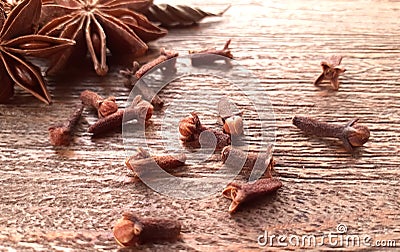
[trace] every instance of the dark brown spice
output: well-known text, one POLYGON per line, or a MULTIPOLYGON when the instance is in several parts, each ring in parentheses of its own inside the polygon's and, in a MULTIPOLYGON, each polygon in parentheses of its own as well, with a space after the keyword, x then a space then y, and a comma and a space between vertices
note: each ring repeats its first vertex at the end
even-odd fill
POLYGON ((134 119, 138 120, 138 123, 144 123, 150 119, 153 113, 153 106, 148 102, 142 99, 140 94, 133 99, 131 106, 125 109, 120 109, 116 112, 106 117, 100 119, 95 123, 89 127, 88 132, 94 135, 98 135, 112 131, 121 127, 123 122, 124 112, 126 117, 130 119, 134 119))
POLYGON ((275 178, 267 178, 261 179, 251 182, 245 183, 240 183, 232 182, 226 187, 222 193, 224 197, 233 200, 229 208, 229 213, 233 213, 237 210, 238 206, 245 202, 250 201, 264 195, 273 193, 282 187, 282 183, 279 179, 275 178))
MULTIPOLYGON (((231 44, 231 39, 230 39, 228 40, 227 40, 223 48, 221 49, 211 48, 199 50, 191 50, 190 49, 189 54, 191 54, 191 61, 193 66, 197 66, 210 64, 215 63, 213 62, 218 59, 215 58, 207 57, 203 57, 206 55, 217 55, 222 56, 229 59, 233 59, 233 56, 229 48, 230 42, 231 44)), ((227 64, 229 61, 225 60, 227 64)))
POLYGON ((98 113, 98 117, 100 118, 105 117, 114 113, 118 110, 118 106, 115 101, 117 99, 113 96, 106 98, 105 99, 93 91, 86 90, 81 93, 80 98, 83 104, 87 106, 90 106, 96 109, 98 113))
POLYGON ((151 156, 147 151, 140 147, 137 154, 133 155, 126 160, 125 163, 129 169, 133 171, 136 175, 140 177, 145 176, 155 175, 155 171, 157 171, 157 167, 154 166, 155 164, 160 168, 167 172, 172 173, 177 168, 185 165, 186 160, 186 156, 184 154, 174 155, 161 155, 151 156), (152 169, 155 168, 156 170, 152 169))
POLYGON ((59 124, 52 126, 48 129, 49 133, 50 141, 53 146, 65 146, 69 145, 72 139, 72 137, 73 131, 79 120, 81 116, 83 110, 83 106, 81 104, 72 114, 69 118, 65 123, 59 124))
POLYGON ((269 145, 266 151, 262 153, 258 153, 250 152, 247 153, 239 149, 228 146, 224 147, 221 152, 221 158, 223 163, 229 166, 233 167, 237 167, 242 164, 242 171, 246 173, 251 172, 254 168, 256 172, 265 172, 264 176, 270 178, 268 177, 272 177, 272 173, 275 162, 272 155, 272 145, 269 145))
POLYGON ((339 81, 338 79, 340 74, 344 73, 347 70, 338 66, 340 65, 342 58, 342 56, 336 55, 332 55, 327 61, 323 61, 321 62, 321 66, 323 71, 319 76, 314 82, 314 86, 319 86, 323 80, 329 80, 333 89, 338 91, 339 87, 339 81))
POLYGON ((350 121, 345 125, 337 125, 319 121, 315 119, 308 117, 298 116, 293 117, 293 124, 307 134, 313 135, 321 137, 331 137, 338 138, 342 141, 345 148, 348 152, 353 152, 353 147, 359 147, 366 143, 370 136, 370 132, 367 126, 361 125, 357 123, 359 119, 357 118, 350 121))
POLYGON ((139 79, 150 70, 160 64, 168 60, 173 59, 170 64, 161 70, 168 72, 176 72, 175 64, 178 54, 177 52, 163 49, 161 49, 161 55, 155 59, 147 63, 140 67, 139 63, 135 61, 133 63, 132 69, 121 70, 120 74, 126 78, 125 86, 132 89, 134 87, 136 87, 143 97, 145 99, 150 101, 156 110, 160 110, 163 106, 164 103, 161 98, 157 95, 155 91, 147 85, 144 81, 138 82, 139 79))
POLYGON ((216 150, 220 150, 226 146, 231 144, 231 139, 229 134, 226 134, 220 130, 210 129, 202 125, 199 118, 195 112, 192 112, 191 115, 182 119, 179 124, 179 131, 182 136, 181 139, 183 142, 190 146, 197 147, 202 146, 207 147, 215 147, 216 150))
POLYGON ((147 63, 142 66, 136 71, 134 75, 137 80, 139 79, 150 70, 156 66, 168 60, 176 58, 179 54, 177 52, 170 50, 166 50, 162 48, 160 51, 160 53, 161 55, 155 59, 147 63))
POLYGON ((176 220, 157 218, 143 218, 138 216, 133 213, 125 212, 122 216, 116 223, 113 229, 113 233, 114 237, 118 244, 122 246, 127 247, 135 246, 140 244, 149 243, 153 243, 159 241, 168 241, 173 242, 179 239, 180 234, 181 230, 181 226, 180 222, 176 220))

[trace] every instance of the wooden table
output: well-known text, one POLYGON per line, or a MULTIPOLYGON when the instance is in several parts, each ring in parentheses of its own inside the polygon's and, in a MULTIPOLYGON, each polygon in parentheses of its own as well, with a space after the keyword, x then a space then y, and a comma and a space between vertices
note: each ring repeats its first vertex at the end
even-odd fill
MULTIPOLYGON (((274 195, 243 208, 231 217, 227 210, 230 202, 218 193, 194 201, 164 196, 150 189, 139 181, 132 181, 124 164, 126 155, 121 132, 112 133, 100 138, 94 138, 85 130, 98 119, 92 111, 85 110, 72 143, 69 147, 55 148, 50 145, 47 128, 52 124, 64 120, 78 102, 80 92, 88 88, 104 96, 115 95, 119 106, 123 106, 129 94, 118 71, 123 67, 110 61, 110 73, 105 77, 97 77, 90 69, 67 79, 63 77, 48 77, 49 87, 54 103, 48 107, 20 90, 10 104, 0 105, 1 168, 0 225, 0 250, 14 249, 21 250, 116 250, 118 246, 113 239, 111 229, 124 210, 132 210, 143 216, 159 216, 179 219, 183 225, 181 241, 173 244, 165 243, 141 246, 142 250, 161 251, 188 250, 204 251, 215 250, 225 251, 271 249, 269 244, 264 247, 257 244, 257 238, 262 234, 295 236, 310 235, 320 237, 336 230, 339 223, 348 226, 346 235, 371 236, 371 243, 393 240, 400 247, 400 201, 399 197, 400 111, 399 97, 400 81, 400 2, 396 1, 273 1, 235 1, 222 19, 210 19, 201 25, 187 29, 171 30, 167 36, 153 43, 152 48, 164 47, 177 50, 182 56, 190 49, 206 47, 221 47, 228 38, 232 38, 231 49, 238 64, 251 71, 260 84, 260 90, 252 95, 272 104, 275 118, 276 138, 273 152, 277 162, 275 169, 284 186, 274 195), (353 156, 345 152, 339 141, 306 136, 291 124, 291 119, 295 114, 310 115, 330 122, 343 123, 357 116, 371 131, 370 140, 353 156), (311 84, 320 72, 319 61, 332 54, 344 55, 342 65, 348 70, 340 78, 341 84, 339 91, 331 91, 328 84, 319 89, 311 84)), ((215 103, 207 102, 208 96, 221 92, 215 77, 194 78, 183 85, 170 84, 160 94, 168 105, 179 103, 183 111, 198 110, 206 125, 216 126, 215 103)), ((163 115, 169 115, 164 110, 154 114, 149 145, 161 153, 168 141, 156 134, 163 128, 163 115)), ((203 164, 191 164, 186 176, 205 176, 219 168, 221 164, 217 159, 203 164)), ((207 1, 201 3, 202 8, 213 11, 222 10, 230 1, 207 1)), ((272 249, 295 249, 301 246, 280 247, 274 239, 272 249)), ((247 105, 238 98, 238 105, 246 109, 247 105)), ((356 251, 364 246, 347 246, 356 251)), ((326 240, 322 248, 328 249, 330 243, 326 240)), ((252 118, 245 122, 251 126, 252 118)), ((177 128, 171 128, 172 135, 177 128)))

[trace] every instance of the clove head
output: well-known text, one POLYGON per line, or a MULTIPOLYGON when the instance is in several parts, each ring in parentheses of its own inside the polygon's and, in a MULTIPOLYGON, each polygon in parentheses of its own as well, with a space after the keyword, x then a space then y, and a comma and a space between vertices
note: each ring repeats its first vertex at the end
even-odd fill
POLYGON ((243 121, 241 116, 236 115, 231 117, 230 117, 225 120, 223 127, 224 132, 231 135, 242 135, 244 130, 243 129, 243 121))
POLYGON ((116 101, 115 97, 111 96, 112 97, 109 97, 100 102, 98 108, 98 113, 99 117, 105 117, 116 112, 118 109, 118 105, 114 102, 116 101))
POLYGON ((114 237, 118 244, 125 247, 134 246, 139 242, 139 237, 138 237, 142 229, 142 227, 132 219, 135 216, 130 216, 130 214, 126 213, 124 213, 122 217, 116 223, 113 229, 113 233, 114 237))
POLYGON ((352 126, 346 129, 347 133, 347 138, 349 142, 353 147, 357 147, 361 146, 367 142, 370 136, 370 132, 367 126, 362 125, 360 124, 354 123, 352 126))
POLYGON ((196 136, 197 134, 197 136, 201 133, 202 129, 202 126, 199 118, 195 112, 192 112, 191 115, 184 118, 179 122, 179 131, 182 136, 182 140, 187 141, 195 140, 196 136))

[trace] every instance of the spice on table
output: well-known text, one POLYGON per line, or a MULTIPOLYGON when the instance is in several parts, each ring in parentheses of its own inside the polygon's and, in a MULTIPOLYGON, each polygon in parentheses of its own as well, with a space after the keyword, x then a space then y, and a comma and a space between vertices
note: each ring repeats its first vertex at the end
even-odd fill
POLYGON ((94 135, 98 135, 109 132, 116 129, 120 128, 122 126, 123 120, 124 115, 131 120, 134 119, 138 120, 138 123, 144 123, 150 119, 153 113, 153 106, 148 102, 142 99, 140 95, 137 95, 133 100, 130 106, 125 109, 119 109, 114 113, 106 117, 100 119, 95 123, 89 127, 88 132, 94 135))
POLYGON ((177 168, 185 165, 186 159, 185 154, 171 155, 159 155, 151 156, 146 150, 142 148, 138 148, 137 153, 126 159, 125 163, 129 169, 133 171, 136 175, 140 177, 144 176, 155 175, 154 171, 156 171, 158 167, 169 173, 173 172, 177 168), (155 168, 156 170, 152 169, 155 168))
POLYGON ((347 70, 346 69, 339 66, 341 62, 342 58, 342 56, 336 55, 332 55, 327 61, 323 61, 320 63, 323 71, 319 76, 314 82, 314 86, 319 86, 323 80, 329 80, 333 89, 338 91, 339 87, 339 75, 345 72, 347 70))
MULTIPOLYGON (((191 55, 191 61, 193 66, 205 65, 214 63, 219 58, 209 57, 204 57, 207 55, 217 55, 222 56, 229 59, 233 59, 233 56, 229 48, 230 42, 231 44, 231 39, 228 39, 222 49, 211 48, 199 50, 189 50, 189 54, 191 55)), ((226 60, 225 58, 225 62, 230 62, 226 60)))
POLYGON ((175 64, 178 53, 174 51, 170 50, 161 49, 160 51, 161 55, 155 59, 147 63, 140 67, 138 62, 134 61, 133 64, 132 69, 122 70, 119 73, 127 79, 126 86, 130 88, 136 87, 142 95, 144 99, 151 101, 151 102, 156 110, 161 109, 164 103, 161 99, 152 88, 151 88, 143 81, 138 82, 139 79, 149 71, 158 65, 171 59, 168 64, 164 66, 161 70, 171 72, 171 71, 176 72, 175 64))
POLYGON ((72 114, 69 118, 65 123, 59 124, 52 126, 48 129, 49 133, 50 141, 53 146, 60 146, 65 145, 63 146, 69 145, 72 139, 73 131, 79 120, 81 116, 83 110, 83 106, 81 104, 72 114))
POLYGON ((18 3, 7 16, 6 20, 4 20, 4 10, 0 9, 0 25, 1 23, 0 46, 0 103, 7 102, 14 94, 14 86, 17 85, 41 101, 47 104, 51 104, 51 97, 46 86, 46 81, 42 75, 41 69, 29 61, 26 57, 35 57, 48 59, 54 55, 59 55, 59 53, 71 48, 76 43, 71 40, 60 38, 54 38, 52 35, 46 36, 35 34, 35 29, 38 25, 42 3, 41 0, 25 0, 18 3))
POLYGON ((179 131, 181 135, 181 140, 188 145, 195 146, 193 147, 198 147, 202 145, 206 147, 215 147, 216 150, 220 150, 226 146, 231 144, 231 140, 230 135, 226 134, 220 130, 210 129, 202 125, 198 116, 196 112, 192 112, 190 116, 183 118, 179 123, 179 131))
POLYGON ((331 137, 338 138, 342 141, 345 148, 348 152, 353 152, 354 147, 359 147, 366 143, 370 136, 370 132, 367 126, 363 125, 357 123, 359 119, 358 118, 350 120, 346 125, 342 125, 330 124, 325 122, 319 121, 313 118, 300 116, 294 116, 293 120, 293 124, 307 134, 313 135, 321 137, 331 137))
POLYGON ((108 71, 107 59, 108 49, 111 53, 112 57, 118 59, 120 55, 130 55, 133 57, 139 57, 144 55, 148 49, 147 42, 157 39, 167 34, 167 31, 153 24, 144 16, 139 13, 150 7, 151 0, 137 1, 103 1, 81 0, 80 1, 68 0, 61 1, 55 0, 44 0, 40 20, 43 25, 38 33, 44 35, 49 35, 71 39, 77 42, 76 46, 64 52, 62 57, 54 57, 52 65, 48 71, 49 74, 61 70, 75 59, 84 57, 89 54, 95 70, 97 74, 101 76, 106 75, 108 71))
POLYGON ((81 93, 80 98, 83 104, 87 106, 90 106, 96 109, 98 113, 99 118, 108 116, 109 115, 114 113, 118 110, 118 106, 115 101, 117 99, 113 96, 107 97, 109 98, 104 98, 92 91, 86 90, 81 93))
POLYGON ((222 193, 224 197, 233 200, 229 208, 229 213, 234 213, 240 205, 244 203, 272 193, 276 191, 283 186, 280 180, 276 178, 266 178, 260 179, 255 181, 246 183, 232 182, 226 187, 222 193))
POLYGON ((218 111, 220 118, 221 123, 223 124, 223 132, 234 136, 238 136, 243 135, 244 131, 243 121, 242 117, 243 113, 242 111, 237 111, 236 106, 232 103, 226 98, 224 96, 218 103, 218 111))
POLYGON ((261 153, 247 152, 247 153, 237 148, 231 146, 227 146, 222 149, 221 154, 221 159, 224 164, 231 167, 237 167, 241 165, 245 172, 251 171, 255 174, 260 172, 264 174, 265 172, 265 177, 272 177, 272 173, 275 163, 272 154, 272 145, 270 144, 265 152, 261 153))
POLYGON ((118 244, 124 247, 131 247, 147 243, 153 243, 161 241, 166 241, 173 242, 178 240, 180 236, 181 229, 181 225, 179 221, 165 218, 144 218, 130 212, 124 212, 122 216, 116 223, 113 228, 113 233, 114 237, 118 244))

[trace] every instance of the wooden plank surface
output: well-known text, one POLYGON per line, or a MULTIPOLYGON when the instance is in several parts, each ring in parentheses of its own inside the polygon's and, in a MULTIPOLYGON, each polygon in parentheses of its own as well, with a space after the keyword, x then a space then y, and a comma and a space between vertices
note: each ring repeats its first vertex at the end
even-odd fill
MULTIPOLYGON (((230 202, 218 194, 196 200, 178 199, 158 194, 140 182, 131 181, 124 163, 126 157, 121 132, 112 133, 102 138, 93 138, 85 130, 97 119, 93 112, 85 110, 72 145, 64 148, 54 148, 49 144, 47 128, 52 124, 63 120, 79 100, 79 93, 86 89, 97 91, 103 96, 114 95, 122 108, 129 94, 118 71, 123 67, 110 62, 110 72, 107 77, 96 77, 92 71, 76 73, 73 78, 48 77, 50 90, 54 101, 51 106, 45 106, 20 90, 10 104, 0 105, 0 181, 0 250, 16 249, 21 250, 118 250, 111 233, 112 226, 124 210, 134 210, 144 216, 159 216, 176 218, 183 222, 182 240, 176 243, 142 246, 142 250, 191 250, 195 251, 218 250, 225 251, 271 249, 257 245, 257 237, 267 231, 271 234, 300 235, 334 232, 338 224, 346 224, 349 234, 371 236, 374 240, 395 240, 400 247, 400 188, 399 184, 400 116, 399 90, 400 86, 400 2, 396 1, 273 1, 236 1, 221 19, 212 19, 191 29, 173 30, 165 37, 151 44, 153 48, 163 47, 177 50, 183 55, 190 49, 222 46, 228 38, 232 38, 231 48, 238 64, 251 71, 260 82, 261 92, 253 93, 256 98, 272 104, 276 123, 274 154, 277 161, 276 170, 284 185, 277 194, 252 204, 231 217, 227 211, 230 202), (294 114, 311 115, 331 122, 344 123, 356 116, 371 129, 371 139, 353 156, 347 154, 338 141, 305 136, 290 123, 294 114), (314 87, 312 83, 321 71, 319 61, 332 54, 344 55, 342 65, 348 70, 341 77, 341 86, 339 92, 314 87)), ((235 91, 219 87, 223 81, 208 77, 207 79, 195 78, 169 85, 160 94, 170 107, 154 115, 153 124, 149 129, 149 145, 161 152, 170 138, 176 137, 176 129, 164 128, 163 115, 174 115, 173 111, 199 111, 207 125, 215 123, 216 106, 209 98, 217 98, 227 92, 232 95, 235 91), (184 93, 184 102, 178 102, 184 93)), ((204 165, 191 165, 187 176, 205 176, 219 167, 220 163, 214 160, 204 165)), ((203 1, 200 6, 212 11, 223 10, 229 1, 203 1)), ((238 99, 238 104, 246 109, 247 104, 238 99)), ((277 251, 284 248, 273 246, 277 251)), ((297 249, 293 246, 285 249, 297 249)))

